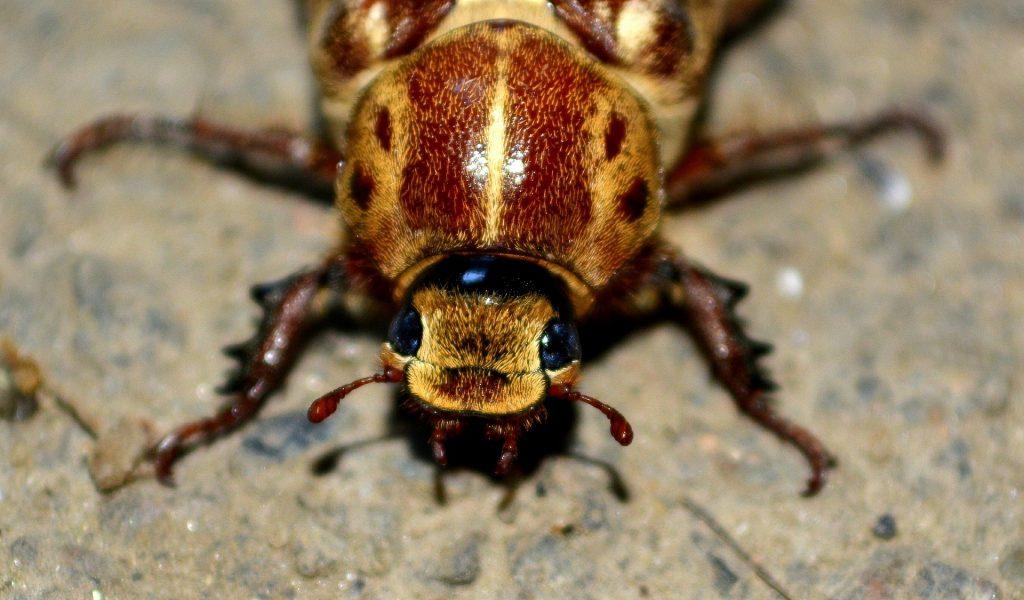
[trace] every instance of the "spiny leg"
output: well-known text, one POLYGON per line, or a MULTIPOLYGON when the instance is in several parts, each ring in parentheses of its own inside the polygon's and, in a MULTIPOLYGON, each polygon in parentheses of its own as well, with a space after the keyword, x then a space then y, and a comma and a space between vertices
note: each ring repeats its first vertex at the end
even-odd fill
POLYGON ((342 155, 327 142, 280 129, 268 128, 247 130, 218 123, 198 117, 183 119, 163 116, 115 114, 98 119, 70 135, 56 146, 49 158, 64 185, 72 189, 76 183, 74 169, 83 156, 105 147, 124 142, 167 144, 183 147, 214 162, 237 164, 258 175, 273 178, 291 177, 301 179, 304 184, 317 190, 330 190, 342 155))
POLYGON ((908 131, 921 137, 931 160, 938 161, 945 155, 946 140, 942 129, 924 112, 890 109, 867 118, 842 123, 815 125, 764 133, 739 134, 716 140, 701 140, 693 144, 677 165, 666 175, 667 208, 678 207, 693 199, 713 197, 759 180, 808 168, 850 148, 884 134, 899 131, 908 131))
POLYGON ((740 411, 800 451, 809 462, 811 473, 804 495, 811 496, 819 492, 825 483, 828 469, 835 465, 835 459, 814 434, 777 413, 769 394, 777 388, 757 362, 770 351, 772 346, 749 339, 734 313, 735 304, 747 293, 746 285, 719 277, 673 253, 662 257, 656 271, 668 276, 662 291, 676 315, 684 319, 709 359, 716 378, 727 388, 740 411))
POLYGON ((240 362, 239 368, 218 391, 232 396, 227 404, 214 416, 184 424, 166 435, 155 447, 154 463, 157 477, 162 483, 173 485, 172 466, 183 452, 198 445, 208 443, 237 428, 256 416, 268 397, 282 385, 298 354, 310 325, 328 310, 321 294, 331 286, 341 287, 343 266, 340 256, 333 255, 316 268, 304 271, 278 282, 253 288, 252 296, 263 308, 265 313, 259 332, 250 342, 228 347, 225 352, 240 362))

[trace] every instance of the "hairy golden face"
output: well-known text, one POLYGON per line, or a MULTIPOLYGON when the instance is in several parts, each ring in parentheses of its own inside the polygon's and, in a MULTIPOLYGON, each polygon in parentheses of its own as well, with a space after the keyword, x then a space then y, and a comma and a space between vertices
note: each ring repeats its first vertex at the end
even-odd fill
POLYGON ((405 370, 408 393, 434 411, 495 417, 519 414, 529 410, 544 400, 553 382, 563 382, 578 369, 578 357, 554 369, 546 369, 541 351, 552 343, 552 323, 558 323, 558 314, 544 295, 530 293, 509 297, 428 287, 415 291, 408 306, 396 321, 397 327, 406 327, 406 340, 393 332, 384 349, 385 363, 405 370), (408 341, 418 332, 420 336, 418 345, 408 341), (417 317, 421 329, 417 330, 415 321, 417 317))

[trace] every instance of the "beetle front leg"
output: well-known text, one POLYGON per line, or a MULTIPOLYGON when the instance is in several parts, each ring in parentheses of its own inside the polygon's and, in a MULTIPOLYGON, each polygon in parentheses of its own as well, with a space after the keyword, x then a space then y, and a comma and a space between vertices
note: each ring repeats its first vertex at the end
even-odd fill
POLYGON ((776 387, 757 361, 771 351, 771 346, 748 338, 734 312, 735 305, 747 292, 746 285, 719 277, 673 253, 666 253, 655 263, 655 271, 660 279, 659 286, 672 315, 682 320, 691 330, 710 361, 714 375, 729 391, 739 410, 786 442, 796 447, 809 462, 811 473, 804 495, 811 496, 819 492, 825 483, 828 470, 835 465, 835 459, 813 433, 782 416, 776 411, 770 394, 776 387))
POLYGON ((232 395, 230 401, 214 416, 184 424, 166 435, 154 448, 154 463, 157 478, 164 484, 173 485, 172 469, 174 463, 185 450, 207 443, 239 427, 256 415, 270 395, 282 385, 298 354, 310 325, 327 311, 328 303, 323 302, 322 294, 332 286, 339 286, 343 265, 340 255, 333 255, 316 268, 301 272, 277 283, 253 287, 253 297, 263 307, 265 314, 259 331, 251 342, 226 348, 225 353, 241 362, 237 371, 218 392, 232 395))
POLYGON ((308 187, 320 190, 330 190, 342 155, 327 142, 281 129, 270 128, 247 130, 218 123, 198 117, 188 119, 160 116, 115 114, 97 120, 73 133, 56 146, 49 158, 64 185, 70 189, 76 184, 74 169, 83 156, 105 147, 128 141, 176 145, 215 162, 240 165, 248 171, 268 178, 297 177, 308 187))
POLYGON ((924 112, 890 109, 868 118, 842 123, 816 125, 759 134, 740 134, 716 140, 699 140, 693 144, 676 166, 670 169, 666 177, 667 207, 674 208, 696 198, 716 196, 750 183, 810 167, 850 148, 885 134, 898 131, 908 131, 921 137, 931 160, 938 161, 944 157, 946 144, 944 131, 924 112))

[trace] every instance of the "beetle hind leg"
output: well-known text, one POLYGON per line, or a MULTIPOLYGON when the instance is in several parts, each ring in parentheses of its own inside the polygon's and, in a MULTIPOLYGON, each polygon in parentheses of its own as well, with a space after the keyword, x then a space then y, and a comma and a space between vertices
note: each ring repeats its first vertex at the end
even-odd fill
POLYGON ((76 185, 75 168, 84 156, 106 147, 126 142, 162 144, 182 147, 213 162, 240 166, 244 170, 257 176, 275 180, 294 180, 296 184, 320 191, 330 191, 342 155, 327 142, 282 129, 270 128, 247 130, 218 123, 198 117, 183 119, 165 116, 114 114, 98 119, 69 135, 54 148, 48 159, 65 187, 72 188, 76 185))
POLYGON ((282 385, 303 343, 311 324, 329 310, 321 294, 337 281, 341 263, 337 256, 332 256, 317 268, 302 272, 279 282, 254 288, 253 296, 263 308, 264 316, 256 336, 250 341, 225 348, 225 353, 239 362, 239 366, 229 375, 227 383, 217 391, 230 396, 230 400, 213 416, 184 424, 163 437, 153 450, 157 479, 171 486, 174 462, 187 450, 210 442, 242 425, 256 416, 269 396, 282 385))
POLYGON ((839 153, 883 135, 900 131, 912 133, 921 138, 930 159, 937 162, 943 158, 946 150, 945 133, 925 112, 890 108, 870 117, 847 122, 807 126, 764 133, 739 134, 717 139, 698 140, 666 175, 667 208, 681 207, 689 201, 719 196, 749 184, 806 169, 831 158, 839 153))

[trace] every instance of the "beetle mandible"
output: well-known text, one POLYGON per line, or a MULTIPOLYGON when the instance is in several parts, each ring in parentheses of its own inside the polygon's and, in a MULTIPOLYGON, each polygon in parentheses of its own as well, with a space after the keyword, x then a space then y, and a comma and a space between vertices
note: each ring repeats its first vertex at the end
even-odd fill
POLYGON ((494 470, 505 474, 515 465, 521 433, 545 418, 548 402, 577 401, 597 408, 609 419, 612 437, 627 446, 634 432, 619 411, 578 391, 581 351, 577 326, 603 318, 660 316, 689 326, 739 410, 799 450, 811 465, 805 494, 818 493, 835 459, 813 433, 778 414, 769 398, 774 386, 757 362, 771 347, 748 338, 732 311, 747 287, 704 270, 658 236, 660 214, 696 197, 724 192, 756 175, 811 165, 883 132, 902 129, 920 133, 935 159, 943 153, 943 135, 925 115, 893 109, 862 120, 712 140, 690 132, 704 93, 708 69, 722 39, 766 7, 761 0, 307 0, 310 56, 320 87, 328 134, 321 140, 279 130, 245 130, 205 120, 114 114, 77 131, 56 148, 52 159, 65 184, 73 185, 73 168, 84 153, 124 140, 172 142, 216 160, 228 159, 335 189, 347 236, 318 266, 253 291, 266 314, 254 341, 226 349, 241 365, 224 390, 230 399, 219 413, 172 430, 153 450, 157 477, 170 484, 173 464, 183 451, 211 441, 251 420, 286 377, 304 336, 325 306, 324 295, 360 294, 396 314, 381 350, 381 372, 344 385, 313 402, 308 418, 317 423, 332 415, 345 395, 369 383, 400 383, 411 408, 431 425, 430 445, 437 463, 447 463, 446 442, 474 420, 500 445, 494 470))

